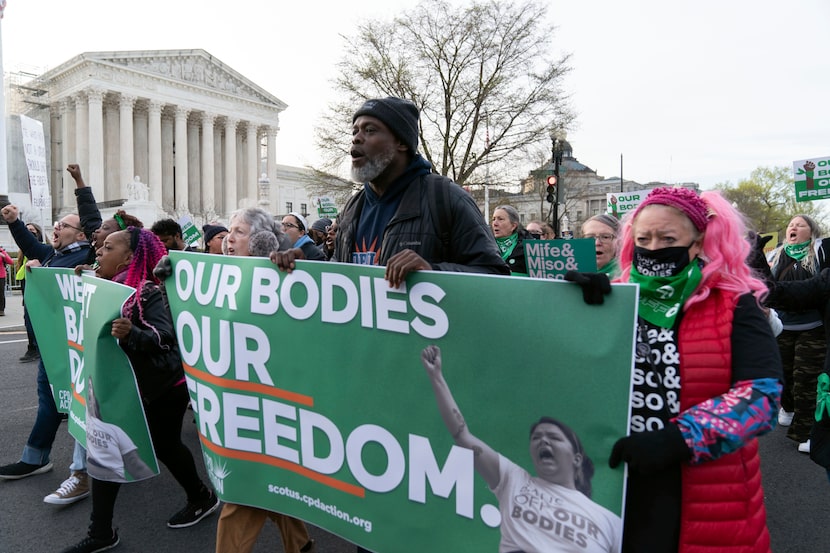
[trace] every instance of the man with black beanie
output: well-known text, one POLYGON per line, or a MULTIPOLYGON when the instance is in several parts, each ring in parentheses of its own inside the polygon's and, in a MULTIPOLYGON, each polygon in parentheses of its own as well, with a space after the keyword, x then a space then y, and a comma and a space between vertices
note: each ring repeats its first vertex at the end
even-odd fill
MULTIPOLYGON (((350 154, 352 158, 351 176, 353 180, 363 184, 363 189, 348 201, 341 214, 333 259, 342 262, 386 266, 385 277, 393 287, 398 287, 410 272, 421 270, 436 270, 498 274, 510 274, 499 253, 493 235, 470 195, 449 179, 432 173, 430 163, 417 153, 419 134, 419 109, 410 101, 393 97, 367 100, 354 114, 350 154)), ((293 270, 294 260, 304 258, 295 249, 273 254, 271 259, 283 270, 293 270)))

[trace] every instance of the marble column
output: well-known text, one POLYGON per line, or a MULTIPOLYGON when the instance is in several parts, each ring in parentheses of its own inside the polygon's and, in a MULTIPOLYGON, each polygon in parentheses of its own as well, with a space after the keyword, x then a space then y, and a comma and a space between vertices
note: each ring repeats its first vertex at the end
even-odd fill
POLYGON ((239 121, 227 116, 225 123, 225 151, 224 200, 224 211, 226 216, 229 216, 233 211, 237 209, 237 169, 236 165, 237 147, 236 127, 239 121))
MULTIPOLYGON (((146 102, 135 103, 133 111, 133 154, 134 164, 133 171, 134 173, 133 178, 138 175, 141 182, 148 186, 149 182, 149 160, 148 153, 149 149, 148 134, 148 111, 146 102)), ((152 201, 160 202, 160 198, 152 201)), ((149 194, 148 189, 148 199, 152 200, 149 194)))
POLYGON ((216 118, 216 114, 211 112, 203 112, 202 117, 201 152, 201 203, 206 217, 213 217, 216 211, 216 203, 214 193, 215 186, 214 133, 214 123, 216 118))
POLYGON ((61 120, 61 165, 59 166, 61 187, 61 195, 57 203, 61 206, 67 206, 72 205, 75 200, 74 190, 75 188, 71 177, 66 170, 67 165, 74 162, 74 139, 70 138, 71 123, 69 119, 72 112, 73 108, 69 99, 65 98, 60 101, 59 107, 61 120))
POLYGON ((267 126, 265 129, 267 144, 266 169, 267 176, 269 180, 269 189, 266 197, 268 198, 272 206, 278 206, 279 198, 275 196, 277 190, 276 151, 276 139, 279 127, 275 126, 267 126))
POLYGON ((119 165, 120 169, 119 174, 119 198, 127 198, 127 186, 134 180, 135 174, 133 110, 137 97, 135 96, 122 93, 119 106, 120 110, 120 140, 119 165))
POLYGON ((89 160, 85 178, 86 184, 93 188, 98 200, 110 200, 101 192, 105 189, 104 166, 104 138, 103 115, 103 104, 104 90, 96 88, 86 89, 89 111, 89 126, 88 130, 89 160))
POLYGON ((188 212, 192 214, 203 214, 203 207, 201 201, 200 185, 201 179, 200 127, 200 122, 194 118, 190 118, 187 126, 188 154, 188 212))
POLYGON ((162 176, 162 201, 161 205, 165 212, 171 213, 175 211, 174 172, 174 122, 172 116, 168 113, 163 113, 161 121, 161 142, 162 148, 161 154, 162 176))
POLYGON ((148 103, 148 176, 149 198, 159 206, 166 205, 163 203, 162 184, 162 152, 161 113, 164 103, 151 99, 148 103))
POLYGON ((223 138, 221 129, 217 133, 215 129, 214 134, 214 180, 213 197, 215 217, 228 212, 224 206, 224 181, 223 177, 224 173, 222 140, 223 138))
MULTIPOLYGON (((75 104, 75 144, 76 146, 74 160, 71 162, 79 165, 83 175, 89 170, 89 108, 86 96, 81 93, 73 95, 73 100, 75 104)), ((70 176, 70 187, 74 190, 74 183, 70 176)), ((72 201, 74 202, 74 196, 72 201)))
POLYGON ((175 208, 177 213, 187 213, 189 208, 188 187, 188 165, 187 120, 190 110, 181 106, 177 106, 175 112, 175 131, 174 141, 175 157, 174 161, 175 165, 174 181, 175 191, 175 208))
POLYGON ((123 199, 127 197, 120 194, 119 178, 120 164, 120 135, 119 106, 111 99, 105 97, 104 106, 104 134, 103 138, 104 156, 104 176, 105 190, 103 199, 110 200, 123 199))
POLYGON ((247 124, 246 134, 247 148, 247 167, 245 185, 245 196, 247 196, 247 207, 253 207, 257 206, 258 198, 258 182, 260 175, 258 128, 253 122, 249 121, 247 124))

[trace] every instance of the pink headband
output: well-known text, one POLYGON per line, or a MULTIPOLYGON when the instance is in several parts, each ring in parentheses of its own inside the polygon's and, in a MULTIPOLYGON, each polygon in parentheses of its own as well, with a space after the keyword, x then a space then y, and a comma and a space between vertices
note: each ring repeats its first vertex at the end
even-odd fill
POLYGON ((634 215, 635 218, 645 206, 656 204, 671 206, 683 212, 692 222, 699 232, 705 231, 709 216, 709 210, 705 202, 693 191, 687 188, 673 187, 661 187, 653 189, 637 208, 634 215))

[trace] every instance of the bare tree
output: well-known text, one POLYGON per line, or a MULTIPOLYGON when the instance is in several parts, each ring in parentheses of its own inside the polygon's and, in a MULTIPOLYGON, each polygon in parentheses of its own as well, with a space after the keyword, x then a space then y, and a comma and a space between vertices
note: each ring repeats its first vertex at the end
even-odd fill
POLYGON ((550 53, 552 30, 546 21, 546 4, 532 0, 509 2, 495 0, 479 1, 463 6, 453 6, 443 0, 426 0, 391 21, 368 21, 360 25, 352 36, 346 37, 346 53, 340 64, 336 85, 343 97, 329 108, 317 130, 317 144, 326 157, 326 171, 336 172, 348 152, 351 115, 366 98, 392 96, 410 99, 421 108, 420 151, 436 170, 462 185, 516 183, 527 165, 529 153, 541 143, 548 142, 552 127, 567 127, 574 117, 560 86, 568 70, 568 55, 554 60, 550 53))

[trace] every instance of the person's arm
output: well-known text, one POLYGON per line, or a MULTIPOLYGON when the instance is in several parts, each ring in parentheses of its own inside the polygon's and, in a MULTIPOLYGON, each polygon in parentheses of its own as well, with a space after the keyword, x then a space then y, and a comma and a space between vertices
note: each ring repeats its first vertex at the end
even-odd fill
POLYGON ((0 257, 5 264, 10 265, 14 265, 14 261, 6 251, 1 246, 0 248, 0 257))
POLYGON ((421 360, 430 379, 440 413, 444 423, 457 445, 473 450, 475 470, 484 478, 490 488, 495 488, 499 483, 499 456, 497 452, 471 433, 461 412, 442 374, 442 362, 440 348, 432 345, 425 348, 421 354, 421 360))
POLYGON ((19 212, 17 207, 11 204, 1 208, 0 213, 8 225, 10 231, 14 240, 18 247, 29 260, 34 260, 43 261, 54 255, 55 251, 51 246, 38 242, 37 238, 27 229, 25 224, 19 217, 19 212))
POLYGON ((824 269, 817 275, 809 279, 796 281, 775 281, 769 283, 769 293, 765 299, 765 304, 774 308, 786 311, 799 311, 813 308, 822 309, 830 296, 830 269, 824 269))
POLYGON ((139 455, 137 449, 133 449, 123 455, 122 460, 124 464, 125 472, 131 476, 135 480, 143 480, 155 476, 155 474, 139 455))
POLYGON ((76 184, 75 194, 81 226, 85 233, 88 240, 92 240, 92 233, 100 227, 102 222, 102 217, 100 211, 97 206, 91 187, 88 187, 83 179, 79 165, 75 164, 68 164, 67 170, 74 180, 76 184))
POLYGON ((510 275, 509 268, 500 255, 491 229, 485 222, 474 201, 471 196, 454 184, 450 189, 451 216, 450 251, 448 260, 431 264, 434 270, 476 273, 510 275))
POLYGON ((777 345, 766 316, 750 294, 740 297, 733 320, 731 344, 733 384, 728 392, 691 407, 677 416, 675 421, 692 453, 690 463, 696 464, 716 459, 745 445, 749 440, 767 433, 774 427, 780 398, 783 373, 777 345))
POLYGON ((165 305, 163 296, 160 290, 156 287, 145 286, 141 291, 142 313, 142 319, 148 328, 139 328, 126 318, 115 319, 112 324, 112 335, 120 340, 129 351, 150 354, 169 351, 175 343, 175 333, 171 317, 165 305))

